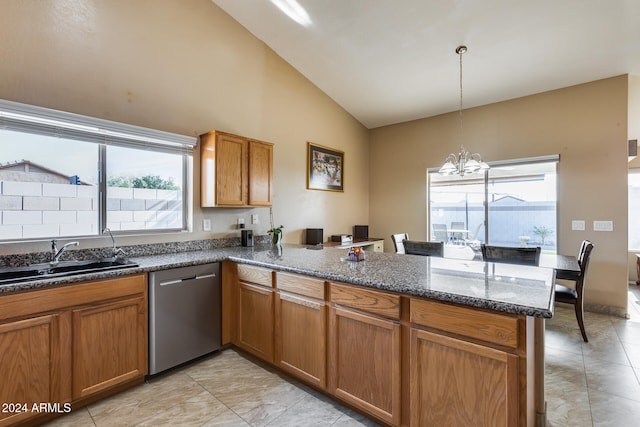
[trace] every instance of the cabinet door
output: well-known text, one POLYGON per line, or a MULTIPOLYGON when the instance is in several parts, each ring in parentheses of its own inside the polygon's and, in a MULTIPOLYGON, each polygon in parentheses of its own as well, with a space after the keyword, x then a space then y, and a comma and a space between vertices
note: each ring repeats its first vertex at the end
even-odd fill
POLYGON ((244 138, 232 135, 224 134, 220 134, 216 136, 216 206, 242 206, 247 205, 248 181, 248 141, 244 138))
POLYGON ((506 352, 418 329, 412 327, 411 334, 410 378, 411 426, 511 426, 518 425, 518 357, 506 352))
POLYGON ((272 156, 273 148, 272 144, 254 140, 249 140, 249 204, 253 206, 272 206, 271 198, 272 188, 273 164, 272 156))
POLYGON ((401 391, 401 361, 400 357, 401 337, 399 322, 389 320, 344 309, 331 307, 330 342, 331 348, 329 352, 332 358, 329 368, 329 390, 337 397, 391 425, 400 425, 401 391))
MULTIPOLYGON (((60 315, 51 314, 8 323, 0 324, 0 376, 2 384, 0 388, 0 403, 13 406, 3 407, 0 413, 0 425, 10 425, 35 415, 31 410, 33 404, 46 403, 62 403, 70 399, 70 395, 64 396, 62 381, 64 377, 69 377, 70 373, 66 371, 62 360, 61 353, 67 354, 63 346, 69 342, 68 337, 65 338, 60 315)), ((69 334, 68 326, 65 334, 69 334)))
POLYGON ((274 298, 272 289, 240 282, 238 290, 238 345, 247 351, 266 361, 272 363, 274 358, 274 298))
POLYGON ((279 367, 295 376, 316 386, 323 389, 326 387, 326 334, 327 308, 325 302, 282 292, 277 292, 276 297, 276 363, 279 367))
POLYGON ((73 398, 81 398, 121 383, 143 376, 147 373, 147 303, 143 296, 99 304, 79 309, 73 311, 73 327, 74 331, 73 350, 73 398))

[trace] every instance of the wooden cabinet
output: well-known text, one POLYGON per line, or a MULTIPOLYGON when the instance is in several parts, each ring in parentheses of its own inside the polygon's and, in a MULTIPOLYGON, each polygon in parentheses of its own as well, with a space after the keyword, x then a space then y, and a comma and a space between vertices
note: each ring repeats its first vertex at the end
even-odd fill
POLYGON ((398 296, 385 293, 331 283, 330 288, 331 301, 329 335, 330 348, 329 379, 329 391, 339 398, 389 424, 400 425, 401 397, 401 345, 400 300, 398 296))
POLYGON ((273 144, 255 140, 249 140, 249 181, 248 204, 251 206, 272 206, 273 155, 273 144))
POLYGON ((200 136, 201 150, 201 207, 228 207, 271 206, 273 170, 273 144, 218 131, 211 131, 200 136))
POLYGON ((411 328, 411 426, 436 426, 440 425, 463 426, 518 426, 517 398, 518 394, 518 357, 506 352, 418 329, 411 328))
POLYGON ((296 377, 321 389, 326 389, 326 341, 327 307, 325 300, 325 281, 286 273, 277 273, 276 277, 275 334, 275 362, 280 368, 296 377))
POLYGON ((274 357, 274 293, 272 287, 272 271, 261 268, 243 265, 239 265, 238 270, 239 288, 238 286, 237 339, 236 344, 243 349, 268 362, 273 363, 274 357))
POLYGON ((147 368, 147 343, 146 334, 147 310, 145 297, 135 297, 118 301, 98 304, 78 309, 73 311, 73 328, 74 332, 73 349, 73 397, 76 399, 90 395, 119 383, 145 375, 147 368))
POLYGON ((535 397, 537 359, 534 354, 536 326, 533 318, 340 283, 326 282, 321 279, 229 262, 225 269, 229 272, 223 279, 232 281, 233 287, 227 286, 227 300, 233 302, 234 311, 227 311, 226 318, 237 323, 226 327, 228 337, 238 346, 312 386, 388 425, 429 426, 433 425, 530 426, 543 422, 544 410, 536 412, 536 404, 544 397, 535 397))
MULTIPOLYGON (((46 403, 59 404, 62 412, 64 403, 71 403, 75 409, 91 398, 105 396, 130 385, 142 382, 147 371, 147 280, 144 274, 61 287, 17 293, 0 296, 0 376, 4 384, 0 389, 0 402, 33 404, 46 403)), ((0 413, 0 426, 9 425, 32 418, 49 416, 29 411, 25 413, 0 413)))
POLYGON ((0 403, 7 405, 0 414, 0 425, 12 425, 32 416, 31 407, 42 402, 66 402, 70 397, 62 382, 69 376, 68 367, 62 359, 65 345, 69 340, 70 328, 64 326, 64 322, 60 313, 52 313, 21 320, 0 324, 0 376, 3 384, 0 388, 0 403))
POLYGON ((520 331, 522 323, 516 316, 504 315, 418 299, 411 299, 410 378, 410 418, 412 426, 440 425, 509 426, 528 424, 519 409, 525 402, 521 401, 520 377, 521 359, 519 352, 521 348, 520 331))

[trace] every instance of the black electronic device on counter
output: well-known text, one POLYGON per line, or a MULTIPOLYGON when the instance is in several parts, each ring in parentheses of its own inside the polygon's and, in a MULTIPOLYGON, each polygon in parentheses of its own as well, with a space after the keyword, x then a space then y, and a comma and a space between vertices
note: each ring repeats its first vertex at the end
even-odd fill
POLYGON ((368 229, 368 225, 354 225, 353 228, 353 238, 357 240, 366 240, 369 238, 368 229))
POLYGON ((244 229, 242 230, 241 231, 241 246, 248 247, 254 247, 253 230, 244 229))
POLYGON ((306 231, 306 245, 318 245, 323 243, 323 229, 321 228, 307 228, 306 231))

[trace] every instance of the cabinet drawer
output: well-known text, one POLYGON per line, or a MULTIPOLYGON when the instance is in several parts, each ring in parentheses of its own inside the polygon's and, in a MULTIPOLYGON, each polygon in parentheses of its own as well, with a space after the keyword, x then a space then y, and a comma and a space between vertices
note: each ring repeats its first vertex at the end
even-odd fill
POLYGON ((345 285, 331 283, 331 287, 330 294, 332 303, 352 308, 373 314, 393 319, 400 319, 400 296, 392 294, 345 285))
POLYGON ((276 275, 276 287, 281 290, 325 301, 325 283, 323 280, 297 275, 277 272, 276 275))
POLYGON ((421 299, 412 298, 410 305, 410 320, 412 324, 428 327, 465 336, 514 349, 519 347, 519 319, 515 317, 480 311, 479 309, 459 307, 421 299))
POLYGON ((246 265, 238 264, 238 277, 240 281, 248 282, 257 284, 269 287, 272 287, 272 271, 268 269, 246 265))

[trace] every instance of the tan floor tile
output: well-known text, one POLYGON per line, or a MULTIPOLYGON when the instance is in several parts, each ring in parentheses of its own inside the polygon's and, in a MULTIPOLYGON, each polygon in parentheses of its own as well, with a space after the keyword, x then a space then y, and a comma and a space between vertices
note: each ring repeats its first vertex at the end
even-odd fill
POLYGON ((191 398, 184 400, 176 399, 175 404, 153 416, 136 425, 141 426, 161 427, 164 426, 171 427, 176 426, 187 427, 191 426, 198 427, 228 411, 228 408, 209 393, 203 390, 200 394, 191 398))
POLYGON ((202 387, 185 374, 178 372, 153 380, 149 383, 141 385, 112 397, 101 401, 89 406, 89 411, 98 427, 111 425, 126 426, 136 422, 141 422, 167 410, 178 403, 195 397, 204 391, 202 387))
POLYGON ((227 410, 204 423, 201 427, 246 427, 251 426, 231 410, 227 410))
POLYGON ((68 414, 66 414, 46 424, 47 427, 96 427, 86 407, 77 410, 73 410, 68 414))
POLYGON ((268 426, 289 427, 294 427, 303 426, 307 427, 322 426, 331 426, 344 414, 333 402, 308 394, 307 394, 296 403, 270 422, 268 426))
POLYGON ((633 399, 640 402, 640 384, 637 379, 633 368, 626 365, 621 365, 600 361, 591 361, 585 360, 585 370, 587 378, 587 384, 590 392, 595 391, 602 393, 606 393, 623 398, 633 399))
POLYGON ((640 402, 636 400, 632 400, 616 396, 606 393, 602 393, 595 391, 590 391, 590 398, 593 417, 593 425, 601 427, 634 427, 639 425, 640 415, 640 402))
POLYGON ((377 427, 382 425, 377 423, 358 413, 350 410, 346 410, 344 414, 333 424, 333 427, 377 427))
POLYGON ((583 426, 591 424, 591 417, 587 384, 582 357, 583 356, 557 349, 547 349, 545 356, 545 397, 547 404, 548 426, 583 426))

